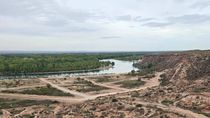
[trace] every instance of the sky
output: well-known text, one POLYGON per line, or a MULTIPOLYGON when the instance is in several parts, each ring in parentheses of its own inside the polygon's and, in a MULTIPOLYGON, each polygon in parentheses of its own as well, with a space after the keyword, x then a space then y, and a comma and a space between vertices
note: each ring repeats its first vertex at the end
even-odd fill
POLYGON ((179 50, 210 49, 210 0, 0 0, 0 51, 80 51, 158 51, 179 50))

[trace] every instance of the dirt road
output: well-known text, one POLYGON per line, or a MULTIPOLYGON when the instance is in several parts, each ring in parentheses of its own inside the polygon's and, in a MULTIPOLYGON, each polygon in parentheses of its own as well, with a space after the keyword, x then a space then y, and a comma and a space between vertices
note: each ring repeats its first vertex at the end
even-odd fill
POLYGON ((89 96, 90 95, 86 95, 86 94, 75 91, 70 90, 67 88, 62 87, 55 84, 54 84, 46 79, 42 78, 39 78, 39 80, 47 84, 49 84, 53 87, 64 92, 65 93, 69 93, 74 95, 77 96, 84 98, 88 98, 89 96))
POLYGON ((96 97, 95 98, 99 97, 111 95, 117 94, 130 92, 135 91, 142 90, 156 86, 157 86, 161 83, 159 82, 160 76, 163 72, 159 72, 158 74, 157 72, 155 77, 151 79, 146 81, 146 84, 138 88, 134 89, 128 89, 124 91, 114 92, 107 93, 101 94, 99 94, 92 97, 96 97))
POLYGON ((129 89, 123 88, 121 88, 117 86, 112 86, 114 85, 110 86, 112 85, 108 85, 105 83, 101 84, 103 83, 96 83, 96 82, 89 79, 84 78, 86 79, 85 80, 90 82, 94 84, 95 85, 97 85, 103 87, 117 90, 121 91, 125 91, 129 89))
MULTIPOLYGON (((87 100, 92 100, 97 98, 98 97, 106 96, 108 95, 112 95, 116 94, 130 92, 145 89, 151 87, 160 85, 159 84, 159 80, 158 82, 159 76, 159 75, 163 73, 157 73, 157 76, 152 79, 148 80, 145 85, 137 89, 132 89, 128 90, 128 89, 121 91, 123 90, 119 90, 114 92, 111 91, 108 93, 93 95, 89 95, 75 91, 73 91, 63 87, 61 87, 43 78, 40 78, 40 81, 45 82, 43 83, 49 84, 53 87, 64 92, 69 93, 75 95, 75 97, 64 97, 48 96, 36 95, 18 94, 14 94, 0 93, 0 97, 3 98, 10 98, 30 100, 49 100, 62 102, 75 103, 83 102, 87 100)), ((102 85, 95 82, 92 84, 100 85, 102 85)), ((108 87, 110 86, 105 86, 108 87)), ((116 87, 111 87, 114 88, 116 87)), ((116 88, 118 88, 117 86, 116 88)))
POLYGON ((24 89, 29 88, 42 87, 46 85, 43 85, 39 84, 41 85, 37 85, 27 86, 21 86, 17 87, 5 88, 0 88, 0 91, 9 90, 13 90, 24 89))
POLYGON ((81 98, 67 97, 51 96, 36 95, 20 94, 14 94, 0 93, 0 98, 5 98, 25 100, 39 100, 37 101, 48 100, 62 102, 73 104, 80 103, 85 101, 85 99, 81 98))
MULTIPOLYGON (((54 84, 47 80, 42 78, 40 78, 41 81, 47 84, 49 84, 53 87, 64 92, 69 93, 75 95, 80 97, 65 97, 47 96, 35 95, 17 94, 12 94, 0 93, 0 98, 12 98, 16 99, 35 100, 49 100, 63 102, 70 104, 75 104, 84 102, 88 100, 93 100, 97 98, 97 97, 101 97, 111 95, 130 92, 135 91, 142 90, 156 86, 157 86, 161 83, 159 83, 160 75, 164 72, 158 72, 160 73, 156 73, 156 77, 153 78, 146 81, 146 84, 141 87, 136 89, 124 90, 120 89, 120 90, 116 92, 112 92, 103 94, 93 95, 86 95, 86 94, 74 91, 72 91, 66 88, 58 86, 59 85, 54 84)), ((175 106, 166 106, 162 104, 158 103, 139 102, 137 103, 142 105, 156 107, 161 109, 167 111, 180 114, 191 118, 207 118, 206 116, 187 110, 179 108, 175 106)), ((100 84, 93 81, 91 81, 92 83, 97 85, 115 89, 117 89, 117 87, 111 87, 107 85, 100 84)))

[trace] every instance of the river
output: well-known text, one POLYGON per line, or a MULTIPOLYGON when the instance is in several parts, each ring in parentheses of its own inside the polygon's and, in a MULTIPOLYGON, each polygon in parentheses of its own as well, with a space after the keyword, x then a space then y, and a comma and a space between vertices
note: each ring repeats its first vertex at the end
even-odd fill
POLYGON ((63 73, 57 74, 50 74, 36 75, 24 76, 26 75, 20 76, 1 76, 0 79, 8 79, 12 78, 10 79, 17 78, 29 78, 46 77, 54 77, 61 78, 65 77, 80 76, 93 75, 110 74, 117 74, 128 73, 132 71, 133 70, 138 70, 137 68, 133 67, 133 62, 129 61, 125 61, 113 59, 106 59, 102 60, 99 61, 108 61, 113 62, 116 64, 112 67, 104 69, 100 69, 99 71, 89 72, 73 72, 75 73, 68 72, 64 74, 65 73, 61 74, 63 73))
POLYGON ((103 69, 99 70, 101 71, 92 72, 78 73, 58 74, 60 75, 51 75, 48 77, 55 77, 59 78, 59 77, 63 78, 64 77, 79 76, 94 75, 112 74, 119 74, 128 73, 132 71, 132 70, 136 70, 134 71, 139 70, 133 66, 133 62, 129 61, 125 61, 113 59, 105 59, 103 60, 99 60, 102 61, 107 61, 114 62, 114 66, 109 68, 103 69))
POLYGON ((106 74, 109 73, 107 74, 113 73, 118 74, 131 72, 133 70, 139 70, 137 68, 133 67, 133 62, 129 61, 124 61, 113 59, 108 59, 104 60, 101 61, 107 61, 114 62, 115 63, 114 67, 104 70, 102 70, 99 72, 97 73, 100 74, 106 74))

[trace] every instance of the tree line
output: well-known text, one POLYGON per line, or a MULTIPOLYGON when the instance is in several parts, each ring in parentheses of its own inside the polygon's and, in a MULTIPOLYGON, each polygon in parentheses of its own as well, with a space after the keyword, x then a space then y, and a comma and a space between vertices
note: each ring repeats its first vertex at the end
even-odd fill
POLYGON ((108 59, 113 58, 123 60, 128 60, 134 57, 138 57, 139 59, 139 55, 143 55, 143 53, 134 53, 90 53, 64 54, 10 54, 0 55, 0 75, 6 75, 27 74, 35 73, 50 72, 69 71, 80 70, 84 70, 97 69, 101 67, 112 65, 115 65, 111 62, 103 62, 98 60, 104 59, 108 59))
POLYGON ((111 64, 111 62, 100 62, 98 56, 96 55, 71 55, 63 54, 61 55, 4 55, 0 56, 0 74, 3 75, 11 75, 21 73, 27 73, 46 72, 51 72, 64 71, 81 70, 96 69, 103 66, 107 66, 111 64))

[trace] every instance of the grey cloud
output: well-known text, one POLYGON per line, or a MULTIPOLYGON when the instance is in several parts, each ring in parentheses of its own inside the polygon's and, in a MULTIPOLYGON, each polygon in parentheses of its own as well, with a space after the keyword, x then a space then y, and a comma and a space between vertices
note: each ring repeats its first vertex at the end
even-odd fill
POLYGON ((44 36, 51 35, 51 33, 48 33, 50 32, 43 29, 37 29, 33 28, 35 29, 25 28, 0 28, 1 35, 2 34, 17 35, 33 36, 44 36))
POLYGON ((53 16, 49 16, 47 15, 43 17, 46 17, 46 20, 42 21, 43 24, 48 25, 54 27, 54 26, 57 27, 62 27, 68 25, 72 23, 77 24, 83 23, 90 19, 91 19, 95 16, 92 16, 88 13, 76 11, 68 11, 70 12, 63 13, 59 13, 59 12, 52 15, 53 16))
POLYGON ((117 20, 122 21, 129 21, 142 22, 147 22, 152 20, 156 20, 153 18, 145 18, 141 16, 137 16, 133 18, 132 17, 131 15, 122 15, 124 16, 119 16, 118 15, 117 20))
POLYGON ((140 16, 138 16, 134 18, 134 21, 138 21, 142 19, 142 17, 140 16))
POLYGON ((188 15, 178 16, 173 16, 165 18, 166 22, 156 21, 152 22, 148 22, 144 24, 143 25, 143 26, 154 27, 163 27, 175 24, 197 24, 205 22, 210 21, 210 16, 206 15, 192 14, 188 15))
POLYGON ((168 19, 170 22, 175 23, 190 24, 199 23, 203 22, 210 21, 210 16, 206 15, 192 14, 190 15, 177 16, 169 17, 168 19))
POLYGON ((195 3, 190 7, 195 8, 203 9, 210 6, 210 1, 200 1, 195 3))
POLYGON ((14 18, 19 17, 32 17, 37 15, 44 14, 44 13, 48 14, 53 11, 51 10, 53 9, 49 9, 55 6, 52 5, 54 5, 53 2, 50 2, 46 0, 47 1, 38 1, 28 0, 24 0, 18 1, 18 3, 13 0, 1 0, 0 3, 0 14, 5 16, 16 17, 14 18))
POLYGON ((35 35, 47 35, 62 34, 70 32, 93 32, 99 30, 98 28, 93 26, 91 27, 90 28, 91 24, 85 23, 87 20, 97 18, 96 14, 94 14, 88 11, 76 10, 69 8, 65 8, 59 7, 57 3, 52 0, 24 0, 18 1, 18 3, 13 0, 1 0, 0 3, 0 21, 4 21, 7 19, 5 18, 12 19, 19 22, 16 22, 17 26, 13 26, 7 25, 9 26, 0 27, 0 32, 3 33, 10 34, 8 33, 15 34, 30 35, 34 36, 35 35), (27 28, 17 24, 27 24, 28 26, 27 28))
POLYGON ((156 20, 153 18, 144 18, 140 16, 138 16, 134 18, 134 21, 139 22, 145 22, 153 20, 156 20))
POLYGON ((177 3, 188 1, 186 0, 173 0, 175 2, 179 2, 177 3))
POLYGON ((164 27, 172 24, 168 22, 163 23, 159 22, 149 22, 144 24, 143 25, 143 26, 154 27, 164 27))
POLYGON ((124 21, 130 21, 132 19, 131 15, 122 15, 124 16, 119 16, 118 15, 117 20, 124 21))
POLYGON ((35 18, 44 17, 51 19, 70 20, 76 22, 84 22, 89 19, 94 18, 95 18, 95 14, 91 13, 88 11, 76 10, 69 8, 63 8, 59 6, 58 5, 55 1, 51 0, 35 0, 37 1, 31 0, 24 0, 18 1, 18 4, 12 0, 1 0, 0 3, 0 15, 8 16, 17 18, 17 17, 25 19, 31 18, 31 20, 35 18), (62 19, 63 18, 65 19, 62 19))
POLYGON ((87 12, 89 11, 83 12, 85 11, 79 11, 71 10, 73 11, 69 11, 63 14, 67 16, 66 17, 70 20, 77 22, 85 22, 87 20, 95 18, 95 15, 92 13, 87 12))
POLYGON ((103 36, 105 37, 101 37, 101 39, 117 39, 122 37, 119 36, 103 36))
POLYGON ((77 27, 71 26, 73 27, 59 28, 36 28, 32 29, 28 28, 0 28, 0 32, 6 34, 18 34, 30 36, 59 36, 66 33, 83 32, 95 32, 101 30, 96 28, 91 28, 77 27))

